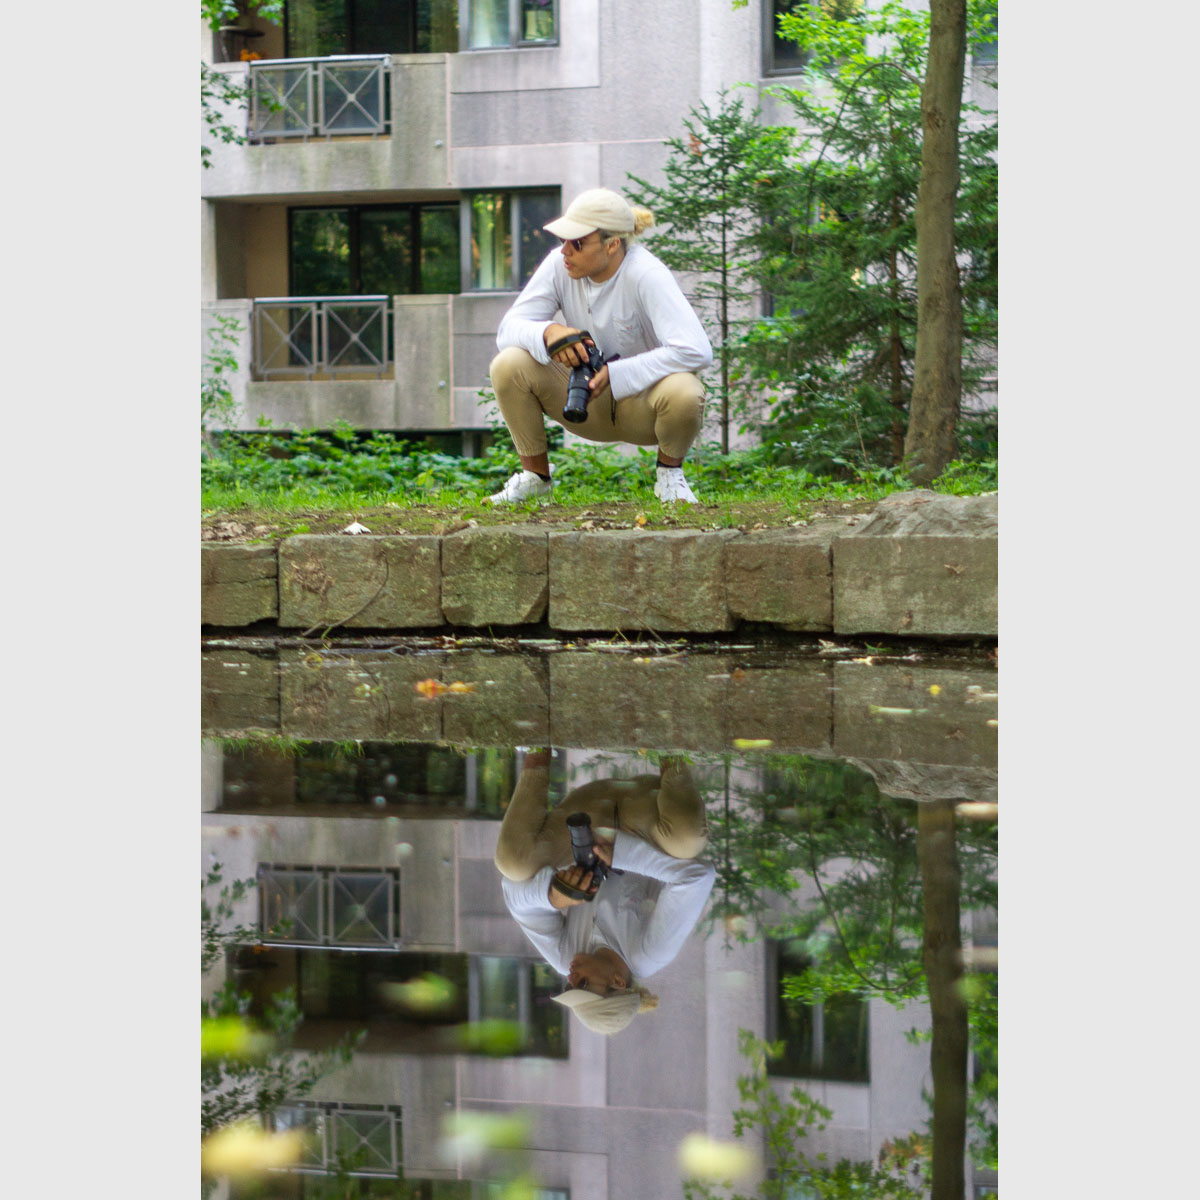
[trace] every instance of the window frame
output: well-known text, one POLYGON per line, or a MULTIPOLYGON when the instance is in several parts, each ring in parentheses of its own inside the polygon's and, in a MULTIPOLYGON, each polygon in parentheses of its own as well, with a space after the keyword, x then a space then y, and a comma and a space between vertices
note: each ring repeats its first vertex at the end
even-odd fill
POLYGON ((525 285, 521 283, 522 269, 520 239, 522 198, 537 193, 543 194, 556 193, 561 212, 561 186, 500 188, 478 188, 462 192, 460 227, 461 268, 460 294, 493 295, 522 290, 525 285), (507 286, 487 288, 473 286, 473 265, 471 256, 472 236, 472 199, 479 195, 503 195, 509 198, 509 236, 512 249, 508 282, 507 286))
MULTIPOLYGON (((802 56, 800 64, 796 66, 779 67, 775 65, 775 39, 777 28, 775 6, 777 0, 762 0, 762 37, 761 41, 762 57, 762 77, 786 76, 801 74, 808 68, 811 57, 807 52, 801 52, 802 56)), ((803 0, 810 5, 814 0, 803 0)), ((798 5, 791 4, 792 9, 798 5)))
POLYGON ((508 0, 508 26, 509 42, 505 45, 476 47, 472 45, 475 22, 474 17, 474 0, 459 0, 460 51, 468 53, 482 53, 518 49, 532 49, 556 46, 561 44, 560 21, 560 0, 552 0, 551 5, 553 24, 553 36, 548 40, 526 41, 523 34, 522 0, 508 0))

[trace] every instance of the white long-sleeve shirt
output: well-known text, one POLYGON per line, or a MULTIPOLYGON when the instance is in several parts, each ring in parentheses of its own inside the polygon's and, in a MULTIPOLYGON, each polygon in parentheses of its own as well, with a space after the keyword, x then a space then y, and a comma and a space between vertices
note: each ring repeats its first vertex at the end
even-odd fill
POLYGON ((566 976, 573 956, 605 946, 618 953, 638 981, 653 975, 674 959, 700 917, 715 880, 714 866, 691 859, 673 859, 639 836, 617 832, 613 845, 613 866, 626 874, 607 876, 594 900, 556 910, 547 896, 554 868, 547 866, 523 883, 502 879, 502 890, 507 907, 537 951, 556 972, 566 976))
POLYGON ((711 345, 699 320, 668 268, 645 248, 632 244, 615 274, 599 285, 587 278, 573 279, 568 275, 562 253, 557 249, 548 254, 501 322, 497 337, 498 349, 521 346, 543 365, 550 361, 544 342, 544 331, 560 312, 565 325, 589 332, 605 357, 618 354, 622 357, 608 365, 612 395, 618 401, 641 392, 672 372, 700 372, 714 361, 711 345))

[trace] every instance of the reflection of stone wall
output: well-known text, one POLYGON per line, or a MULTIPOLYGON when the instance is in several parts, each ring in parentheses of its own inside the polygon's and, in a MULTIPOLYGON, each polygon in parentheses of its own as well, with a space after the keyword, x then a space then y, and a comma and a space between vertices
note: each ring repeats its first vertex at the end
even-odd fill
POLYGON ((928 491, 891 495, 867 518, 824 519, 809 527, 746 533, 730 530, 555 530, 519 525, 480 527, 446 536, 302 535, 281 540, 277 548, 278 608, 273 611, 266 593, 249 606, 239 571, 249 547, 211 542, 203 546, 206 560, 204 624, 235 627, 274 617, 283 629, 306 629, 316 624, 381 629, 457 626, 510 628, 542 624, 563 632, 626 630, 679 633, 728 632, 744 621, 788 631, 886 634, 914 637, 994 636, 997 631, 997 498, 940 496, 928 491))
POLYGON ((472 746, 556 745, 562 747, 710 751, 737 749, 739 742, 765 743, 762 749, 961 769, 966 774, 996 770, 996 672, 988 667, 924 666, 874 657, 869 664, 754 652, 642 655, 626 652, 490 653, 475 651, 392 654, 384 651, 283 650, 274 658, 237 650, 213 650, 202 654, 202 728, 209 734, 232 735, 249 730, 272 730, 294 738, 433 741, 472 746))

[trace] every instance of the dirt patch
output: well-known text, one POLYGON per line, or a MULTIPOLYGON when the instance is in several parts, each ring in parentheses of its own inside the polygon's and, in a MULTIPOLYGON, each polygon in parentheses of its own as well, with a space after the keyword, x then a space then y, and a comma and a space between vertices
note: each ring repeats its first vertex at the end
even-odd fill
POLYGON ((444 507, 385 505, 353 510, 299 511, 285 514, 246 509, 202 513, 201 541, 249 542, 278 540, 301 533, 324 534, 340 533, 355 521, 373 534, 422 534, 445 535, 476 526, 515 524, 587 531, 613 529, 739 529, 745 532, 766 529, 800 527, 817 518, 842 516, 854 519, 875 511, 877 500, 857 500, 846 502, 815 502, 797 505, 770 501, 752 501, 689 505, 666 510, 661 504, 611 503, 572 505, 558 503, 495 509, 477 504, 457 510, 444 507))

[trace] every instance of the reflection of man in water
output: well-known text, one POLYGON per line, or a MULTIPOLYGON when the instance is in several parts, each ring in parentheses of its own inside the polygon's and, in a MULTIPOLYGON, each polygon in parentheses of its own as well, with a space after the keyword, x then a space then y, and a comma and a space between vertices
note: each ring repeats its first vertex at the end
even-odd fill
POLYGON ((542 958, 567 979, 571 989, 556 999, 573 1010, 586 1027, 607 1034, 625 1028, 637 1013, 657 1006, 657 998, 636 984, 672 962, 699 918, 715 879, 714 868, 694 860, 706 843, 706 819, 702 800, 685 763, 664 758, 659 775, 593 781, 571 791, 555 810, 547 810, 550 754, 537 750, 528 754, 503 820, 495 856, 506 905, 542 958), (566 817, 584 811, 591 818, 596 856, 623 874, 610 874, 599 889, 586 869, 574 865, 566 817), (576 889, 594 893, 591 901, 570 898, 550 885, 555 875, 576 889))

